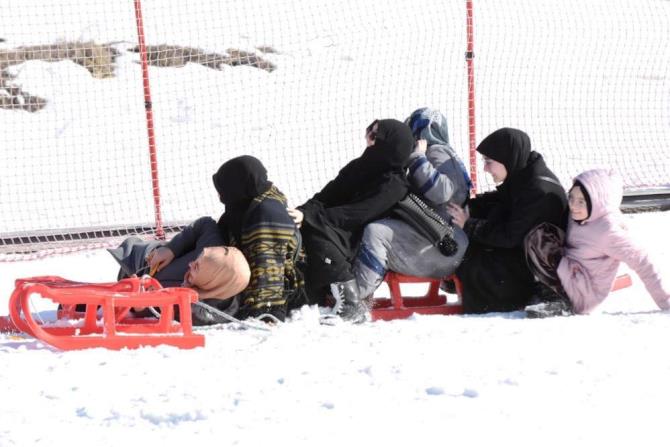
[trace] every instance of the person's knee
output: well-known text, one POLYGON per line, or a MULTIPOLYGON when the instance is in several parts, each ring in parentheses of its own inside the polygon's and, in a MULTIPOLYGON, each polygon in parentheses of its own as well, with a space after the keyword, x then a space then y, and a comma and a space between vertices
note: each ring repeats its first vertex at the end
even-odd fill
POLYGON ((389 242, 392 237, 392 232, 388 226, 382 223, 378 222, 372 222, 365 227, 362 239, 362 243, 363 243, 369 246, 375 246, 377 245, 384 246, 388 245, 389 242))
POLYGON ((360 261, 364 258, 373 258, 375 264, 379 264, 385 269, 388 259, 388 254, 392 238, 392 233, 387 226, 379 223, 371 223, 366 226, 364 232, 357 257, 360 261))
POLYGON ((355 266, 355 270, 362 270, 363 266, 375 273, 375 274, 383 277, 387 268, 388 260, 388 253, 385 245, 373 239, 369 239, 361 242, 356 258, 355 266))
POLYGON ((219 230, 216 221, 207 215, 206 217, 202 217, 197 220, 197 224, 199 227, 199 237, 197 241, 197 245, 199 249, 207 247, 226 245, 226 242, 219 230))
POLYGON ((216 222, 212 217, 208 216, 203 216, 199 218, 195 221, 196 226, 197 225, 206 226, 216 226, 216 222))

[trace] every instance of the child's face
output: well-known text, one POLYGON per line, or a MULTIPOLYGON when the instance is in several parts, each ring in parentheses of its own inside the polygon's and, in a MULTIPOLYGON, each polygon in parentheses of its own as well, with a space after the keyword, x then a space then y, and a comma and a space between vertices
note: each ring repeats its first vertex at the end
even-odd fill
POLYGON ((588 216, 588 211, 587 204, 586 200, 579 187, 573 186, 570 190, 568 196, 568 201, 572 220, 580 221, 585 220, 588 216))

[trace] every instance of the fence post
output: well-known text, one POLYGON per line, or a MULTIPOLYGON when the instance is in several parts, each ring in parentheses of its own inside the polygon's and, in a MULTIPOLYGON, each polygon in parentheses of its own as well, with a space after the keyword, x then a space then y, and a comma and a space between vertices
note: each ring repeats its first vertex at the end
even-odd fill
POLYGON ((473 27, 473 0, 466 0, 466 24, 467 46, 465 56, 467 65, 468 87, 468 117, 469 139, 469 149, 470 175, 472 183, 472 187, 471 196, 477 193, 477 171, 476 148, 475 104, 474 77, 474 50, 473 27))
POLYGON ((144 93, 144 100, 147 128, 149 146, 153 196, 155 213, 156 237, 160 239, 165 239, 165 235, 162 223, 160 200, 160 193, 158 177, 158 170, 155 139, 151 95, 150 91, 148 67, 143 24, 141 4, 140 0, 134 0, 136 22, 138 37, 138 46, 142 70, 144 93))

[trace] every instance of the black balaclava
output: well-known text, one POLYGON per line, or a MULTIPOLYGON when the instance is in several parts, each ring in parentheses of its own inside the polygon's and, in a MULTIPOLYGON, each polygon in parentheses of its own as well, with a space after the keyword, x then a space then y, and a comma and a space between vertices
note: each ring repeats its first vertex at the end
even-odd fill
POLYGON ((240 240, 242 220, 247 209, 253 199, 271 188, 272 184, 267 178, 267 172, 261 161, 252 156, 245 155, 231 159, 224 163, 213 176, 213 182, 221 201, 226 207, 224 217, 228 230, 232 232, 238 242, 240 240))
POLYGON ((580 181, 576 180, 575 180, 573 184, 573 187, 578 187, 581 192, 583 195, 586 202, 587 210, 587 215, 586 219, 580 220, 574 220, 579 223, 580 223, 587 219, 591 216, 592 210, 592 205, 590 196, 588 192, 584 186, 580 181))
POLYGON ((414 147, 415 141, 409 126, 395 119, 375 120, 367 129, 372 129, 375 123, 378 125, 374 144, 365 149, 364 153, 359 157, 357 169, 368 174, 372 174, 402 170, 405 166, 414 147))
POLYGON ((526 167, 531 151, 531 144, 529 136, 524 132, 520 130, 511 128, 501 128, 492 133, 483 140, 479 145, 476 150, 480 153, 504 165, 508 174, 508 178, 516 173, 526 167))

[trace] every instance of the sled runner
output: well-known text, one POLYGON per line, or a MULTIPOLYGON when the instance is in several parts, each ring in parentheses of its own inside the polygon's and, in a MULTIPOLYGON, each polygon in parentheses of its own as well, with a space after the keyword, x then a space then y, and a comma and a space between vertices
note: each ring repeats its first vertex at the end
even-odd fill
MULTIPOLYGON (((440 294, 440 285, 442 280, 409 276, 389 271, 384 278, 388 285, 390 293, 390 298, 379 298, 374 300, 371 313, 373 321, 382 320, 404 319, 414 314, 442 315, 459 314, 463 313, 461 304, 462 288, 461 283, 455 275, 444 279, 447 281, 453 281, 458 298, 457 302, 449 302, 446 294, 440 294), (403 297, 400 287, 401 283, 429 283, 428 292, 422 297, 410 296, 403 297)), ((629 274, 623 274, 616 277, 611 290, 615 291, 632 286, 632 279, 629 274)))
POLYGON ((197 292, 186 288, 163 288, 157 280, 149 277, 124 279, 115 283, 102 283, 96 284, 76 282, 53 276, 17 279, 9 303, 10 319, 15 328, 62 350, 102 347, 110 349, 134 348, 164 344, 184 348, 204 347, 204 336, 192 333, 191 309, 190 305, 198 300, 197 292), (51 325, 41 324, 35 320, 30 311, 30 298, 34 293, 63 306, 58 312, 59 320, 51 325), (134 318, 129 315, 131 307, 150 307, 159 308, 161 318, 134 318), (174 319, 174 306, 179 308, 179 322, 174 319))
POLYGON ((430 278, 415 277, 394 272, 388 272, 384 279, 388 285, 390 293, 390 298, 379 298, 374 300, 371 313, 373 321, 380 320, 404 319, 415 313, 420 314, 441 315, 458 314, 462 313, 461 296, 461 283, 455 275, 445 279, 447 281, 454 281, 456 291, 458 298, 457 302, 450 302, 447 295, 439 293, 441 280, 430 278), (423 296, 403 296, 400 287, 401 283, 429 283, 428 292, 423 296))

